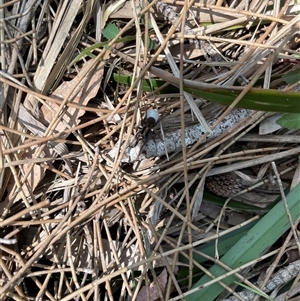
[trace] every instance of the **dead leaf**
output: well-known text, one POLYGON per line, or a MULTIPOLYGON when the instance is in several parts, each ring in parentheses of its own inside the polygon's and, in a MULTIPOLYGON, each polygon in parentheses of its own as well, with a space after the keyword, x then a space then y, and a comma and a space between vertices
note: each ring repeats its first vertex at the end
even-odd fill
POLYGON ((108 6, 105 10, 103 16, 102 25, 101 23, 101 28, 102 30, 105 26, 108 19, 110 15, 118 11, 124 5, 125 1, 126 0, 119 0, 115 2, 113 2, 109 5, 108 6))
MULTIPOLYGON (((74 96, 72 103, 85 106, 91 98, 95 97, 99 89, 102 80, 104 69, 104 63, 100 62, 94 69, 92 66, 95 62, 91 59, 82 69, 74 79, 68 82, 65 82, 58 87, 52 94, 56 99, 58 98, 62 100, 72 91, 71 98, 74 96), (79 92, 75 89, 84 81, 85 81, 79 92), (88 75, 84 77, 87 72, 88 70, 88 75)), ((72 127, 78 125, 80 121, 79 119, 86 111, 72 107, 68 107, 67 110, 63 116, 63 121, 59 122, 54 132, 64 132, 67 127, 66 124, 72 127)), ((30 195, 27 187, 30 187, 33 192, 36 187, 44 176, 45 172, 45 168, 38 164, 35 164, 28 178, 29 186, 23 186, 26 197, 30 195)), ((47 106, 42 106, 40 112, 40 117, 37 123, 49 126, 59 108, 59 105, 48 101, 47 106)), ((61 156, 62 154, 54 146, 49 143, 44 149, 43 153, 47 153, 47 157, 56 157, 58 152, 61 156)), ((37 147, 35 146, 29 149, 28 149, 23 158, 32 159, 37 147)), ((30 165, 24 163, 23 168, 24 173, 26 173, 30 165)), ((67 148, 60 147, 63 153, 67 148)), ((21 199, 20 193, 15 200, 21 199)), ((64 134, 61 138, 66 138, 68 134, 64 134)), ((39 135, 43 136, 43 130, 39 135)), ((9 200, 13 195, 9 195, 9 200)), ((30 127, 27 129, 31 131, 30 127)))
MULTIPOLYGON (((73 91, 70 97, 71 99, 75 97, 72 102, 72 103, 80 105, 85 106, 91 98, 95 97, 99 89, 102 80, 104 69, 104 63, 102 62, 95 68, 91 69, 93 64, 94 64, 94 60, 90 60, 83 68, 75 78, 69 82, 65 82, 61 85, 53 92, 53 96, 62 100, 69 95, 70 91, 73 91), (79 92, 75 91, 77 86, 81 85, 83 76, 89 69, 93 76, 87 76, 85 82, 83 86, 79 92)), ((72 107, 68 107, 67 112, 64 114, 63 119, 65 123, 69 124, 69 126, 73 127, 79 124, 79 119, 86 111, 72 107)), ((59 109, 59 105, 53 102, 48 104, 51 108, 51 109, 46 106, 42 106, 40 113, 41 113, 42 122, 45 124, 49 124, 53 119, 56 114, 57 110, 59 109)), ((56 132, 62 132, 66 129, 66 125, 61 121, 56 128, 56 132)))
POLYGON ((193 44, 184 44, 184 49, 183 53, 181 53, 180 44, 175 44, 177 45, 173 45, 170 47, 170 51, 173 57, 175 57, 183 59, 193 59, 199 57, 203 55, 203 50, 202 50, 198 48, 193 44))
POLYGON ((281 129, 281 126, 275 122, 283 115, 281 114, 275 114, 266 118, 260 123, 259 128, 259 133, 260 135, 264 135, 272 133, 278 130, 279 129, 281 129))
MULTIPOLYGON (((102 253, 104 257, 105 261, 107 265, 114 263, 116 259, 112 250, 111 243, 117 251, 118 260, 121 262, 121 266, 124 267, 140 262, 142 258, 141 254, 137 251, 133 245, 125 249, 119 248, 119 242, 114 240, 110 242, 106 239, 102 238, 101 240, 102 248, 102 253)), ((83 245, 80 236, 72 241, 71 248, 71 256, 73 261, 76 262, 76 268, 89 268, 91 259, 90 249, 93 249, 93 245, 87 242, 87 238, 85 235, 85 242, 83 245)), ((48 248, 45 253, 45 258, 51 261, 55 262, 57 254, 60 254, 59 249, 61 246, 61 244, 66 244, 65 238, 63 238, 51 245, 51 248, 48 248)), ((102 272, 104 268, 100 259, 96 267, 102 272)), ((46 235, 45 231, 42 231, 39 237, 42 241, 46 235)), ((64 254, 59 255, 59 259, 62 263, 64 260, 64 254)), ((51 224, 46 224, 50 231, 52 231, 51 224)), ((64 214, 56 216, 56 218, 62 218, 64 214)), ((54 228, 57 225, 53 225, 54 228)), ((68 265, 70 263, 65 263, 68 265)))
POLYGON ((299 163, 294 173, 293 179, 291 185, 291 190, 296 186, 297 186, 298 183, 299 185, 300 179, 300 165, 299 163))
POLYGON ((163 295, 166 286, 168 274, 166 269, 164 269, 160 275, 156 278, 156 280, 151 283, 149 287, 143 286, 137 296, 137 301, 141 301, 148 300, 147 298, 147 294, 148 294, 150 298, 149 300, 154 301, 160 299, 160 296, 159 291, 161 291, 163 295), (146 291, 149 290, 149 292, 146 291))

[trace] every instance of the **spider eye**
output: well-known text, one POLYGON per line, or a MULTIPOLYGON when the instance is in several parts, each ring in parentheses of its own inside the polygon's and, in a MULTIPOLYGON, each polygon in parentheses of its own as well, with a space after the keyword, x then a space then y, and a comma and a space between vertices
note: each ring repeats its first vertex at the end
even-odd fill
POLYGON ((148 109, 147 112, 146 116, 146 120, 149 120, 151 123, 153 120, 153 123, 157 123, 159 119, 159 112, 155 109, 148 109))

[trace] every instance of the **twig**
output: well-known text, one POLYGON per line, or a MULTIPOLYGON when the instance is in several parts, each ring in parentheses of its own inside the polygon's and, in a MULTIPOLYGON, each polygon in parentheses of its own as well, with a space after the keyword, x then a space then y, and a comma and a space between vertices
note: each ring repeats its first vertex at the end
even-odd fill
MULTIPOLYGON (((174 26, 176 26, 176 24, 179 18, 180 14, 177 13, 173 7, 167 4, 164 1, 160 0, 156 2, 156 7, 158 11, 162 13, 165 19, 174 26)), ((220 57, 210 44, 209 42, 200 40, 190 39, 190 44, 194 44, 197 48, 201 47, 204 51, 205 55, 207 54, 211 57, 216 61, 220 61, 220 57)), ((184 31, 186 35, 192 35, 196 36, 197 35, 195 31, 187 24, 185 24, 184 27, 184 31)), ((180 22, 176 28, 176 29, 180 31, 181 24, 180 22)))
MULTIPOLYGON (((163 140, 160 135, 156 135, 152 138, 148 138, 144 147, 140 143, 134 148, 127 147, 125 156, 121 162, 133 162, 143 158, 158 157, 165 155, 166 152, 171 153, 182 150, 181 128, 177 130, 170 132, 165 132, 165 139, 163 140), (140 157, 141 150, 143 153, 140 157)), ((227 115, 219 125, 215 129, 203 142, 209 141, 217 137, 225 132, 230 128, 247 116, 250 112, 249 110, 241 109, 235 109, 227 115)), ((185 132, 185 145, 189 146, 197 141, 205 134, 205 130, 203 128, 200 124, 190 126, 186 127, 185 132)), ((214 119, 208 122, 209 126, 211 126, 215 123, 216 119, 214 119)), ((113 156, 114 154, 113 149, 110 155, 113 156)))
MULTIPOLYGON (((300 260, 298 260, 281 269, 275 274, 274 275, 266 285, 263 290, 266 293, 272 291, 277 288, 282 286, 298 275, 300 271, 300 260)), ((254 298, 255 294, 254 292, 247 290, 242 290, 244 291, 237 293, 246 301, 250 301, 254 298)), ((232 297, 221 300, 223 301, 235 301, 239 300, 236 297, 232 296, 232 297)), ((259 282, 258 285, 260 284, 259 282)))

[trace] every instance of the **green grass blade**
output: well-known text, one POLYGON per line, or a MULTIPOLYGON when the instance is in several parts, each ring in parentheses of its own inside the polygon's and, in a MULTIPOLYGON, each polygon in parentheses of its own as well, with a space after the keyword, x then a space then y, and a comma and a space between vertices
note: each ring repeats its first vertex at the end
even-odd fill
POLYGON ((256 290, 255 290, 252 288, 244 284, 239 282, 235 282, 235 283, 244 288, 247 290, 248 290, 260 296, 265 298, 267 300, 272 301, 276 301, 276 300, 270 297, 266 294, 260 291, 256 290))
MULTIPOLYGON (((219 237, 218 238, 218 251, 219 257, 223 255, 236 243, 259 221, 257 220, 254 221, 226 234, 219 237)), ((209 242, 205 244, 195 247, 195 249, 200 251, 205 254, 214 258, 215 256, 215 245, 216 239, 214 239, 209 242)), ((199 263, 202 263, 208 261, 207 259, 199 254, 195 253, 194 255, 193 253, 193 259, 199 263)), ((181 255, 180 256, 180 262, 187 263, 188 265, 189 259, 181 255)))
MULTIPOLYGON (((234 269, 257 258, 279 238, 284 232, 290 228, 290 225, 282 202, 279 202, 258 222, 250 229, 248 233, 239 240, 221 259, 222 262, 231 268, 234 269)), ((203 288, 198 291, 191 294, 186 297, 186 301, 197 301, 199 300, 212 301, 223 291, 223 287, 217 283, 216 283, 208 287, 203 288)), ((300 217, 300 183, 286 196, 289 209, 293 222, 300 217)), ((210 272, 216 277, 220 276, 226 273, 226 270, 216 264, 210 268, 210 272)), ((194 286, 195 288, 204 284, 212 279, 205 274, 194 286)), ((235 276, 231 275, 222 280, 225 284, 229 285, 234 281, 238 280, 235 276)))
MULTIPOLYGON (((237 105, 236 107, 244 108, 263 111, 281 112, 285 112, 300 113, 300 94, 296 92, 284 92, 276 90, 268 90, 256 88, 252 88, 237 105)), ((242 91, 242 87, 218 88, 210 88, 210 87, 198 89, 185 87, 184 89, 188 92, 195 96, 204 98, 208 100, 229 106, 242 91)))
MULTIPOLYGON (((152 92, 156 90, 166 83, 165 81, 157 79, 144 79, 142 83, 142 87, 143 91, 148 92, 152 92)), ((116 82, 130 86, 132 82, 132 77, 127 75, 113 73, 113 78, 116 82)), ((179 89, 171 85, 168 86, 168 87, 164 89, 161 93, 179 93, 179 89)))
MULTIPOLYGON (((300 113, 300 94, 297 92, 285 92, 269 89, 269 90, 257 88, 252 88, 243 98, 238 104, 237 107, 256 110, 277 112, 300 113)), ((243 90, 245 87, 232 86, 234 87, 222 87, 215 85, 201 83, 188 80, 184 80, 184 90, 197 97, 201 97, 214 102, 229 106, 243 90)), ((142 86, 144 91, 150 92, 158 88, 163 85, 166 81, 155 79, 144 79, 142 86)), ((179 79, 170 76, 170 83, 174 86, 170 86, 162 91, 161 93, 179 93, 179 79)), ((124 75, 114 74, 113 77, 115 81, 128 85, 132 82, 132 77, 124 75)))
MULTIPOLYGON (((74 65, 75 63, 81 59, 86 56, 93 56, 92 52, 96 49, 104 47, 107 47, 110 41, 106 41, 102 42, 96 43, 84 49, 74 58, 70 64, 70 67, 74 65)), ((135 40, 136 38, 136 36, 127 36, 129 37, 121 38, 118 39, 114 42, 117 43, 123 43, 135 40)))

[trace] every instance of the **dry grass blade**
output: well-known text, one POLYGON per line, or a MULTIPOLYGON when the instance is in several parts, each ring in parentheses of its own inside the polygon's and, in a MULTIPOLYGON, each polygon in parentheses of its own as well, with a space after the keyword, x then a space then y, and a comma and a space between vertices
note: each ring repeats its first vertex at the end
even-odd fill
MULTIPOLYGON (((94 0, 78 1, 0 1, 0 109, 1 113, 0 136, 0 250, 0 300, 17 300, 185 300, 210 290, 218 293, 217 300, 254 300, 237 293, 226 279, 234 276, 254 291, 265 290, 286 270, 299 268, 299 226, 294 220, 295 212, 288 212, 290 232, 267 247, 268 252, 237 266, 222 261, 237 242, 261 220, 280 197, 284 200, 291 185, 298 189, 299 175, 299 129, 286 129, 275 123, 279 116, 263 111, 260 106, 252 110, 235 107, 246 99, 249 91, 259 91, 261 98, 267 89, 290 91, 300 90, 296 74, 299 64, 299 40, 297 7, 290 1, 199 1, 108 1, 104 4, 94 0), (202 90, 215 96, 219 87, 231 101, 227 106, 208 101, 208 94, 195 96, 189 89, 202 90), (216 264, 220 264, 226 272, 194 288, 195 283, 209 275, 216 264), (215 290, 218 280, 225 291, 215 290)), ((297 294, 298 277, 291 273, 294 283, 283 293, 287 296, 297 294)))

